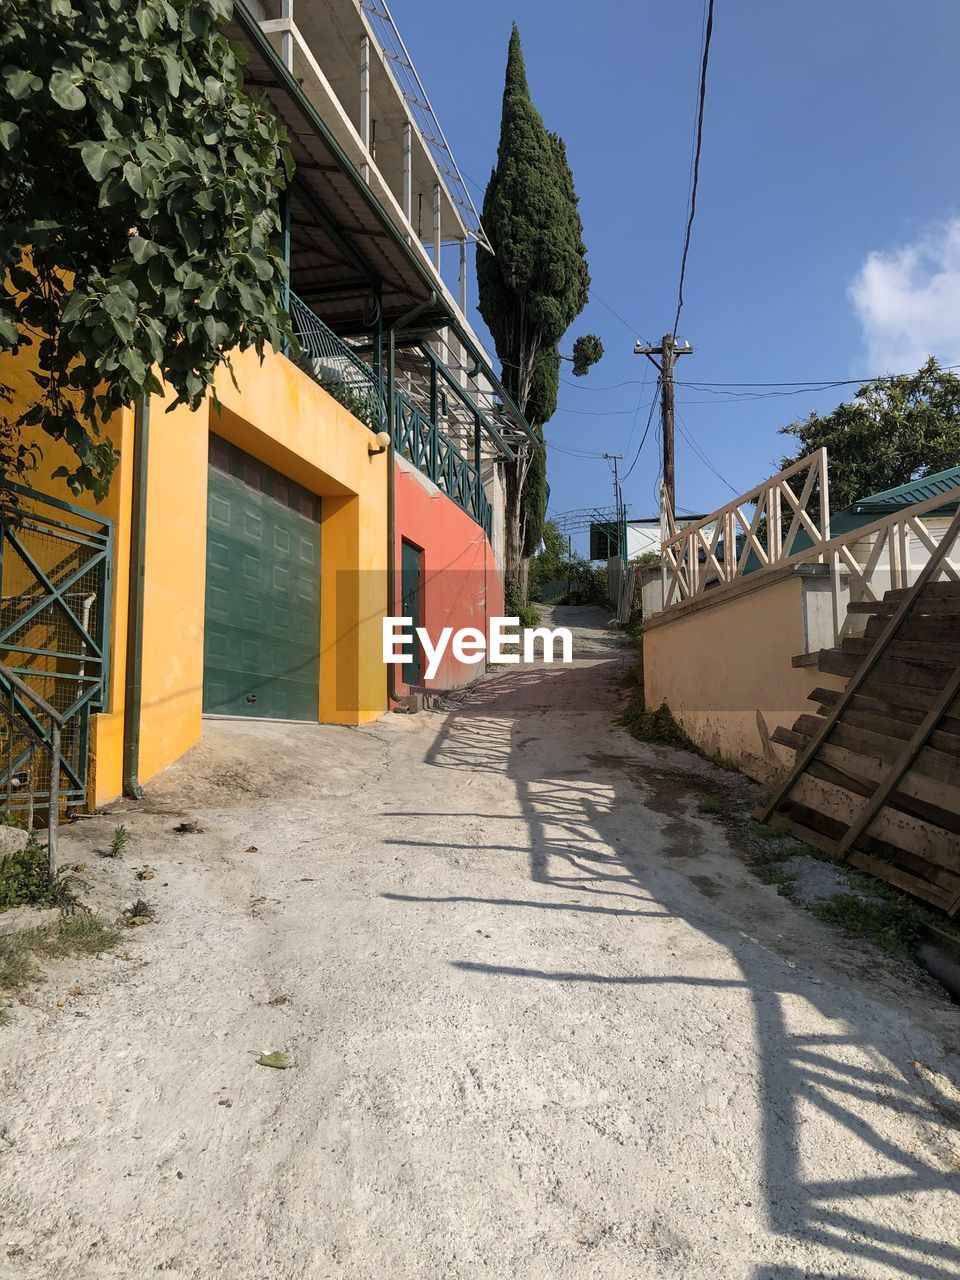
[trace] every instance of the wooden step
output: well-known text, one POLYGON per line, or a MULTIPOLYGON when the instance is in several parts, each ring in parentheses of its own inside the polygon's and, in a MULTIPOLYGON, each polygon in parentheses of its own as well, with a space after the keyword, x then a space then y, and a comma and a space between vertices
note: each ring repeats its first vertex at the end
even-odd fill
MULTIPOLYGON (((888 643, 884 652, 891 657, 903 658, 914 661, 944 664, 952 667, 960 663, 960 636, 957 642, 936 642, 925 639, 909 639, 902 636, 898 630, 895 638, 888 643)), ((875 647, 876 638, 865 637, 848 637, 843 640, 840 646, 843 652, 865 656, 875 647)))
MULTIPOLYGON (((910 640, 960 644, 960 612, 953 616, 933 615, 911 615, 903 620, 895 634, 898 641, 910 640)), ((876 640, 883 632, 887 624, 887 618, 872 617, 867 620, 862 639, 876 640)))
MULTIPOLYGON (((894 806, 902 805, 921 816, 940 824, 957 835, 958 857, 956 869, 960 873, 960 771, 957 760, 941 753, 923 751, 900 781, 890 799, 894 806), (915 802, 920 802, 922 809, 918 810, 915 802)), ((876 783, 881 782, 906 746, 902 741, 888 740, 889 746, 877 748, 878 735, 861 735, 846 726, 838 725, 818 750, 817 758, 863 785, 855 788, 861 795, 871 795, 876 783)), ((772 736, 774 742, 801 751, 807 747, 811 734, 795 726, 791 731, 779 726, 772 736)), ((813 719, 817 717, 801 717, 801 721, 813 719)))
MULTIPOLYGON (((874 817, 865 833, 930 861, 952 873, 960 869, 960 852, 956 835, 912 815, 884 805, 874 817)), ((814 808, 846 826, 854 819, 861 805, 862 797, 854 797, 848 789, 804 773, 795 780, 789 795, 808 807, 814 808)))
MULTIPOLYGON (((923 658, 882 657, 874 664, 869 680, 936 691, 943 688, 956 665, 923 658)), ((820 650, 819 671, 849 678, 855 675, 863 664, 865 658, 861 654, 845 652, 842 648, 820 650)))
MULTIPOLYGON (((928 582, 924 588, 920 598, 923 602, 929 598, 960 598, 960 581, 950 579, 934 582, 928 582)), ((896 588, 886 591, 883 598, 885 602, 892 600, 901 602, 913 588, 908 587, 904 588, 896 588)))
MULTIPOLYGON (((858 723, 850 716, 881 718, 885 723, 877 730, 896 735, 895 725, 899 726, 899 735, 909 739, 936 697, 935 693, 923 690, 898 687, 891 689, 891 697, 885 698, 869 692, 857 692, 843 712, 843 721, 853 724, 858 723)), ((960 701, 954 704, 957 714, 949 714, 943 718, 931 738, 931 744, 953 753, 960 749, 960 701)), ((819 703, 824 708, 833 707, 842 695, 842 691, 817 687, 808 696, 809 700, 819 703)))
MULTIPOLYGON (((900 732, 896 734, 849 723, 843 715, 830 732, 828 741, 890 764, 898 758, 913 735, 915 728, 892 722, 900 732)), ((935 779, 960 792, 960 759, 956 753, 939 748, 931 741, 922 749, 911 768, 931 779, 935 779)), ((820 731, 823 721, 821 716, 803 713, 795 722, 793 731, 808 738, 820 731)), ((955 735, 944 735, 945 739, 955 735)))

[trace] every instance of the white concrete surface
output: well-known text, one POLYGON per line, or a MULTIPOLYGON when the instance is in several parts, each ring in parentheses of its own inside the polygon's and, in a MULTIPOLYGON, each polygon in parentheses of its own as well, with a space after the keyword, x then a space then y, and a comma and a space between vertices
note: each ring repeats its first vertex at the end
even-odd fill
POLYGON ((92 874, 121 874, 159 908, 157 923, 132 932, 124 959, 91 960, 53 978, 1 1033, 0 1274, 32 1280, 140 1278, 262 1280, 638 1280, 801 1280, 805 1277, 952 1279, 960 1275, 958 1008, 863 945, 844 940, 752 878, 728 847, 722 829, 695 811, 696 785, 706 769, 716 787, 735 783, 699 761, 637 743, 614 726, 624 662, 594 610, 555 611, 584 625, 575 666, 508 671, 467 694, 456 710, 390 718, 362 729, 210 722, 204 743, 122 815, 132 837, 122 865, 95 862, 118 816, 95 818, 66 837, 92 874), (291 1070, 256 1067, 259 1052, 287 1051, 291 1070), (62 988, 79 980, 85 994, 56 1009, 62 988), (174 834, 184 817, 200 822, 201 835, 174 834), (143 861, 158 871, 147 885, 133 879, 143 861))

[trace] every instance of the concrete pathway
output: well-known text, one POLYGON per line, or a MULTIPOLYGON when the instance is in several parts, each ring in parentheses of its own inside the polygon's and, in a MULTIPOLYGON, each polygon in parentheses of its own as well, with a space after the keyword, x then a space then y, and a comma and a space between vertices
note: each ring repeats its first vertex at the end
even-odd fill
POLYGON ((697 786, 731 784, 703 762, 637 743, 613 726, 628 658, 595 610, 569 610, 581 655, 574 666, 516 670, 487 681, 449 711, 390 717, 362 730, 211 721, 202 746, 150 788, 147 802, 124 813, 132 844, 121 865, 95 859, 118 817, 101 816, 73 829, 70 857, 87 858, 102 893, 143 894, 158 906, 158 922, 133 932, 125 955, 71 963, 0 1034, 0 1275, 22 1277, 315 1280, 637 1280, 799 1280, 806 1277, 960 1277, 960 1011, 915 977, 837 935, 751 877, 712 820, 696 814, 697 786), (289 1071, 255 1066, 256 1055, 279 1049, 290 1055, 289 1071), (155 880, 136 882, 134 866, 156 867, 155 880), (201 834, 174 833, 182 819, 199 822, 201 834))

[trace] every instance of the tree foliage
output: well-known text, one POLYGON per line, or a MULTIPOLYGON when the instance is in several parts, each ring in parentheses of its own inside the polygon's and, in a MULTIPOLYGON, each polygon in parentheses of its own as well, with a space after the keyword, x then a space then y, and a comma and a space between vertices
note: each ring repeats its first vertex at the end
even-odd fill
POLYGON ((543 527, 540 547, 532 557, 530 569, 530 590, 532 598, 539 598, 539 589, 543 584, 557 580, 566 575, 568 555, 567 541, 554 521, 546 520, 543 527))
MULTIPOLYGON (((504 385, 528 420, 539 430, 552 417, 557 405, 561 340, 587 302, 590 279, 576 192, 563 140, 548 130, 531 100, 518 29, 514 26, 509 43, 497 163, 484 196, 482 221, 495 253, 478 253, 477 268, 480 311, 491 333, 502 365, 504 385)), ((516 575, 521 558, 536 548, 542 532, 546 497, 546 464, 542 449, 532 458, 530 450, 507 470, 507 572, 516 575)), ((574 349, 575 372, 585 372, 603 348, 593 335, 574 349)))
POLYGON ((574 376, 584 376, 592 366, 600 360, 604 353, 603 345, 597 334, 580 335, 574 342, 572 359, 574 376))
POLYGON ((0 274, 0 352, 34 346, 36 397, 19 416, 4 418, 0 432, 0 475, 23 474, 35 459, 21 433, 35 427, 71 446, 77 465, 59 469, 75 492, 106 493, 117 455, 103 428, 112 412, 168 382, 176 403, 198 407, 232 348, 281 346, 288 331, 283 306, 285 267, 276 245, 279 194, 289 179, 290 163, 277 122, 265 103, 242 92, 241 53, 220 33, 232 10, 231 0, 0 0, 0 274))
POLYGON ((783 468, 822 446, 828 450, 831 510, 838 510, 866 496, 960 464, 960 379, 931 357, 915 374, 882 378, 860 386, 853 400, 824 415, 814 413, 781 429, 781 434, 793 435, 801 442, 799 452, 780 461, 783 468))

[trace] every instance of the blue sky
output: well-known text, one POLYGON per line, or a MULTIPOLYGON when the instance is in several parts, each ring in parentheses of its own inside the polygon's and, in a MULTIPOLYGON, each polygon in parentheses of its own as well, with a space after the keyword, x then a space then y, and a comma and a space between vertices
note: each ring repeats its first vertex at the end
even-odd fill
MULTIPOLYGON (((960 363, 960 170, 958 159, 960 4, 957 0, 717 0, 699 196, 680 331, 697 349, 678 363, 678 379, 757 383, 866 376, 914 367, 928 349, 947 363, 960 363)), ((559 449, 636 454, 653 389, 653 369, 631 351, 637 335, 655 341, 672 326, 689 183, 703 0, 594 0, 488 0, 481 6, 463 1, 392 0, 392 10, 463 172, 483 186, 495 161, 504 65, 511 21, 520 26, 532 93, 548 127, 564 136, 578 190, 593 283, 593 301, 569 334, 595 330, 605 343, 606 357, 586 378, 562 385, 559 410, 548 427, 552 512, 610 502, 610 469, 601 459, 572 457, 559 449), (647 387, 615 385, 642 378, 649 368, 647 387)), ((677 440, 677 503, 686 511, 710 511, 771 473, 789 442, 776 429, 813 409, 827 410, 845 396, 838 391, 736 401, 679 386, 678 407, 683 425, 723 479, 718 478, 681 434, 677 440)), ((653 429, 623 491, 632 516, 654 513, 658 461, 653 429)))

